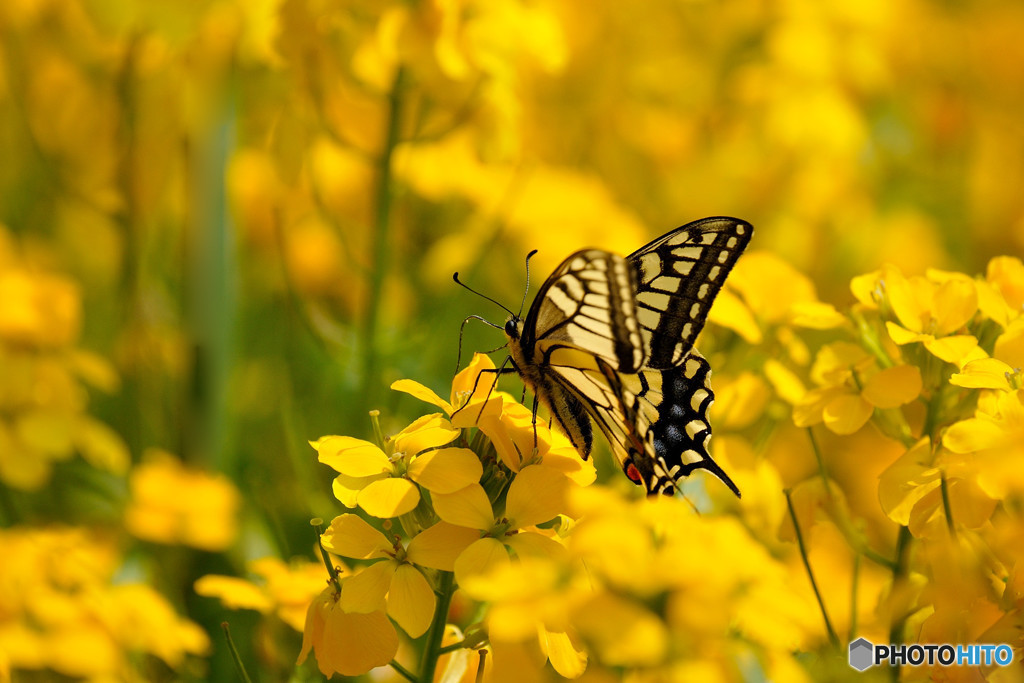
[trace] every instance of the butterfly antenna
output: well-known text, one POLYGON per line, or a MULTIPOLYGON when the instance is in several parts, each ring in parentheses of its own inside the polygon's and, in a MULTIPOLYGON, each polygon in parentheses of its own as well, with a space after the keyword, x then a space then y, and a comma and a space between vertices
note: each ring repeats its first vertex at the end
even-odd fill
POLYGON ((460 282, 458 272, 454 272, 453 278, 456 283, 473 293, 497 305, 511 315, 515 315, 513 312, 502 304, 492 298, 485 295, 473 289, 461 281, 460 282))
MULTIPOLYGON (((480 316, 476 315, 470 315, 461 322, 460 329, 457 362, 455 372, 457 373, 461 365, 461 354, 464 328, 467 322, 473 319, 481 321, 490 326, 503 331, 503 327, 491 322, 480 316)), ((499 349, 504 347, 505 345, 498 347, 499 349)))
POLYGON ((526 255, 526 286, 520 308, 519 313, 516 317, 520 319, 524 308, 527 295, 529 291, 530 284, 529 265, 530 260, 538 251, 536 248, 526 255))

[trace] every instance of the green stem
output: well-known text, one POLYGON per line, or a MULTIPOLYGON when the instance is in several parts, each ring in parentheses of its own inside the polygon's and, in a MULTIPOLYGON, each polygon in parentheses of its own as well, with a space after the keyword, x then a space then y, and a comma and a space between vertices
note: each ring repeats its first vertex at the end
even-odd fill
MULTIPOLYGON (((901 526, 897 541, 897 554, 896 565, 893 571, 893 579, 892 588, 893 592, 899 589, 902 582, 907 578, 907 557, 911 534, 907 526, 901 526)), ((893 647, 901 644, 903 639, 903 630, 907 615, 902 615, 894 620, 890 627, 889 642, 893 647)), ((900 665, 895 665, 890 668, 891 680, 900 681, 900 665)))
POLYGON ((948 484, 946 477, 945 472, 941 472, 940 488, 944 512, 949 532, 952 538, 957 538, 951 507, 948 484))
POLYGON ((413 683, 419 683, 417 677, 411 672, 406 669, 396 661, 392 660, 389 664, 397 673, 407 680, 413 683))
POLYGON ((855 554, 852 575, 851 595, 850 616, 849 639, 851 642, 856 638, 858 622, 858 601, 859 577, 861 554, 855 554))
POLYGON ((785 490, 784 493, 786 497, 790 517, 793 524, 798 545, 802 559, 824 620, 829 639, 833 646, 839 648, 839 640, 828 616, 826 608, 811 567, 802 535, 792 502, 791 495, 789 490, 785 490))
POLYGON ((816 459, 820 475, 823 481, 826 492, 831 500, 833 497, 831 487, 820 448, 814 435, 812 427, 808 427, 807 431, 811 443, 812 449, 816 459))
POLYGON ((388 100, 388 114, 384 144, 378 161, 373 246, 366 316, 363 328, 363 395, 369 398, 370 405, 379 385, 378 331, 382 292, 386 277, 388 250, 390 243, 390 218, 393 196, 392 190, 393 172, 392 164, 393 152, 399 141, 400 120, 402 112, 402 89, 403 71, 400 67, 396 72, 388 100))
POLYGON ((440 587, 438 601, 424 647, 420 669, 420 681, 430 683, 433 679, 438 660, 441 654, 441 645, 447 622, 447 617, 454 589, 454 572, 439 571, 440 587))
POLYGON ((236 647, 231 636, 228 622, 222 622, 221 627, 224 632, 231 655, 238 674, 241 679, 244 683, 252 683, 236 647))
POLYGON ((487 650, 480 650, 479 653, 478 667, 475 679, 475 683, 482 683, 485 671, 485 667, 487 652, 487 650))

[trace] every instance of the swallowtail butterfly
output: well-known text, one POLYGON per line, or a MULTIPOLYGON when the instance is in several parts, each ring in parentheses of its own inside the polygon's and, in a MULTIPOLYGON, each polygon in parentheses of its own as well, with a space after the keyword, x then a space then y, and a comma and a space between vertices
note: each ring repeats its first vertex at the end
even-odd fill
POLYGON ((535 416, 538 400, 547 406, 554 421, 586 459, 593 443, 592 418, 603 432, 626 476, 652 494, 673 495, 679 481, 698 468, 714 474, 739 497, 739 489, 706 451, 712 431, 706 414, 713 400, 709 364, 693 345, 727 276, 752 236, 752 225, 729 217, 710 217, 679 227, 625 257, 597 249, 580 250, 566 258, 542 285, 524 319, 513 313, 504 325, 512 366, 533 393, 535 416))

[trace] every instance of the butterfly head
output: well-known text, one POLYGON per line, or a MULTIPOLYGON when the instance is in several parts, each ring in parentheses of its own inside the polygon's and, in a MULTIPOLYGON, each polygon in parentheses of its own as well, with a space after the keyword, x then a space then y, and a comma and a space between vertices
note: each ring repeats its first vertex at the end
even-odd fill
POLYGON ((512 340, 519 340, 522 332, 523 322, 518 315, 512 315, 505 321, 504 330, 505 334, 512 340))

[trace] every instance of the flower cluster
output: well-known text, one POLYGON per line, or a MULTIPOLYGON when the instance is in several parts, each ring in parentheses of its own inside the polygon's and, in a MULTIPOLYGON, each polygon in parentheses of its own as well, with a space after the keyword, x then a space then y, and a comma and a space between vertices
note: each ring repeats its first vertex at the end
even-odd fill
POLYGON ((714 671, 725 677, 739 674, 739 660, 748 656, 772 673, 795 668, 790 652, 815 639, 816 615, 810 594, 787 585, 787 567, 773 558, 735 520, 702 518, 682 500, 628 502, 617 490, 592 486, 596 472, 561 435, 534 421, 530 411, 494 386, 494 366, 479 354, 455 379, 450 402, 417 383, 402 379, 393 386, 445 410, 419 419, 379 445, 347 437, 329 436, 313 442, 321 461, 339 471, 334 484, 335 497, 353 511, 336 517, 320 539, 325 550, 355 565, 352 573, 337 577, 309 610, 302 659, 312 649, 323 673, 355 674, 393 662, 400 642, 391 621, 413 640, 431 632, 421 654, 423 671, 434 671, 453 596, 463 612, 479 616, 447 626, 467 635, 457 645, 489 652, 495 672, 536 670, 546 662, 560 675, 574 679, 589 668, 643 668, 652 679, 681 672, 714 671), (721 611, 714 619, 700 622, 695 605, 733 605, 738 611, 721 611), (357 638, 355 628, 370 628, 357 638))
POLYGON ((6 556, 0 567, 0 650, 10 658, 9 666, 16 670, 49 670, 63 676, 93 680, 135 680, 138 674, 138 659, 144 656, 155 657, 174 669, 180 669, 187 655, 206 655, 211 645, 205 632, 195 623, 178 615, 168 601, 150 586, 114 580, 121 553, 112 539, 81 528, 52 528, 45 529, 11 528, 0 531, 0 541, 6 556))

